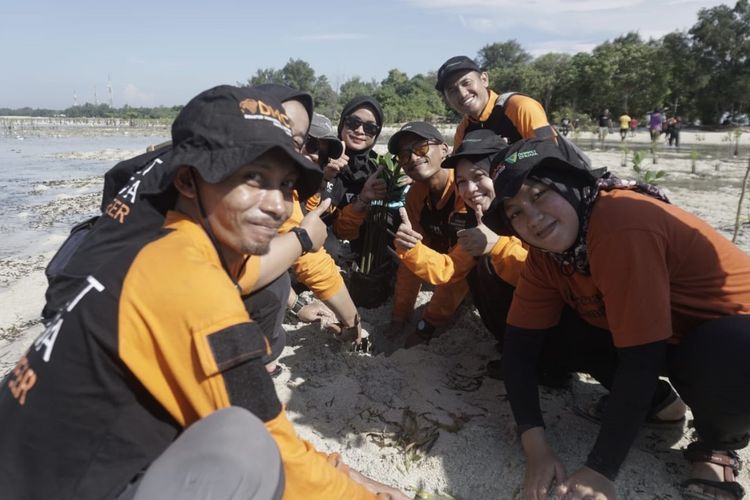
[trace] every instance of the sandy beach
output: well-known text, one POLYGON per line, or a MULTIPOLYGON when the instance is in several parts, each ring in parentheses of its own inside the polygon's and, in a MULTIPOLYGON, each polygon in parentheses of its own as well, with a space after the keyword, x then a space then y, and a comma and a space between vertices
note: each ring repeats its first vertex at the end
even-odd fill
MULTIPOLYGON (((283 370, 274 385, 300 435, 325 452, 340 452, 347 463, 367 475, 413 494, 420 490, 448 494, 461 499, 519 498, 525 466, 502 382, 484 377, 485 363, 494 357, 494 342, 469 303, 465 304, 451 326, 442 329, 431 344, 406 350, 391 346, 392 354, 367 355, 345 352, 317 325, 287 325, 288 343, 280 360, 283 370)), ((647 152, 641 168, 667 172, 661 184, 673 203, 702 217, 731 240, 743 179, 749 167, 750 132, 740 136, 740 155, 734 158, 727 132, 682 132, 680 151, 659 144, 656 162, 647 150, 648 134, 641 130, 624 151, 617 134, 611 135, 602 145, 586 132, 576 138, 597 166, 605 166, 621 177, 633 177, 632 158, 634 148, 647 152)), ((44 303, 44 267, 54 252, 48 251, 36 255, 0 258, 0 373, 5 374, 42 329, 37 318, 44 303)), ((685 427, 671 431, 643 428, 616 481, 620 499, 656 499, 679 498, 678 484, 687 477, 688 466, 680 452, 694 438, 689 415, 685 427)), ((576 406, 589 404, 605 392, 586 376, 579 376, 565 389, 540 389, 549 439, 570 473, 583 463, 597 435, 598 426, 575 415, 576 406)), ((28 245, 55 248, 65 236, 46 231, 54 220, 82 220, 97 213, 100 197, 89 192, 38 205, 27 217, 37 239, 28 245)), ((364 326, 376 344, 385 345, 381 334, 390 317, 390 302, 376 309, 360 309, 364 326)), ((750 250, 750 201, 746 198, 740 211, 741 221, 737 243, 746 252, 750 250)), ((103 158, 115 162, 142 152, 122 150, 64 152, 84 158, 103 158)), ((94 177, 68 181, 73 188, 102 182, 94 177)), ((738 480, 750 492, 750 472, 746 466, 738 480)), ((750 447, 740 453, 746 464, 750 464, 750 447)), ((419 304, 429 301, 430 291, 420 293, 419 304)), ((420 317, 417 309, 412 323, 420 317)))

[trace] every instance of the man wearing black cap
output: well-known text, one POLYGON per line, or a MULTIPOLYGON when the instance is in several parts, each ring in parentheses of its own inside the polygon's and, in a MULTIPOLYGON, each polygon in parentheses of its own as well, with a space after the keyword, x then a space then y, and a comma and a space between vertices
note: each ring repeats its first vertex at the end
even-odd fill
MULTIPOLYGON (((245 275, 248 255, 265 253, 289 212, 294 188, 304 197, 319 188, 321 170, 295 152, 287 115, 277 100, 253 89, 219 86, 197 95, 181 112, 172 126, 173 152, 168 166, 174 173, 175 202, 160 232, 140 234, 86 278, 86 283, 40 335, 0 388, 0 491, 9 498, 137 498, 269 498, 374 498, 372 494, 328 463, 326 458, 296 437, 260 358, 270 347, 257 326, 249 320, 237 283, 245 275)), ((324 231, 310 233, 312 249, 322 245, 324 231)))
MULTIPOLYGON (((414 181, 406 197, 405 209, 414 230, 424 238, 424 244, 440 253, 447 253, 457 242, 457 230, 464 229, 466 222, 466 210, 463 202, 455 192, 453 171, 441 168, 441 164, 448 153, 448 147, 439 131, 427 122, 409 122, 390 138, 388 145, 389 152, 395 155, 400 167, 414 181)), ((437 286, 414 332, 405 339, 405 347, 429 342, 436 328, 447 324, 454 316, 468 290, 467 282, 463 279, 448 286, 437 286)), ((387 333, 389 337, 398 335, 411 316, 422 281, 405 266, 399 265, 394 293, 391 324, 387 333)))
POLYGON ((455 56, 447 60, 438 70, 436 88, 441 93, 449 107, 463 116, 454 136, 454 149, 458 148, 466 133, 474 129, 488 128, 505 138, 509 143, 528 138, 553 139, 555 135, 542 106, 539 102, 525 95, 512 92, 499 95, 489 88, 488 74, 479 67, 473 60, 466 56, 455 56))
POLYGON ((328 181, 334 178, 342 168, 346 166, 348 158, 344 153, 344 144, 338 137, 329 118, 321 114, 314 112, 311 121, 307 140, 302 151, 306 156, 323 168, 324 174, 324 179, 328 181))

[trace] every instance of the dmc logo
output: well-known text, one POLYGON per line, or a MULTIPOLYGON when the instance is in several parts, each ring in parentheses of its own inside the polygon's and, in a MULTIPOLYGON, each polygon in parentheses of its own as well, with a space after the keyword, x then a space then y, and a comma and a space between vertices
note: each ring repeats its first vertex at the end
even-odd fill
POLYGON ((250 98, 242 100, 239 104, 239 107, 243 114, 248 114, 253 115, 258 114, 278 120, 282 124, 287 128, 291 129, 291 124, 288 116, 271 106, 262 101, 250 98))
POLYGON ((531 151, 516 152, 505 158, 504 162, 508 164, 515 164, 517 161, 536 156, 539 154, 534 150, 529 150, 531 151))
POLYGON ((258 100, 248 98, 243 100, 239 104, 240 109, 245 113, 250 113, 255 114, 258 110, 258 100))

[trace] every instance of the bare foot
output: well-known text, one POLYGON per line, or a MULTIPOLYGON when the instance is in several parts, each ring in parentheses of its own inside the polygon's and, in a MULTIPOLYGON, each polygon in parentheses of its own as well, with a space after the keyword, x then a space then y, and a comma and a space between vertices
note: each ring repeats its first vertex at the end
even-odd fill
MULTIPOLYGON (((724 481, 724 466, 719 465, 706 462, 693 462, 691 469, 691 478, 699 479, 703 479, 715 481, 724 481)), ((692 484, 685 487, 687 491, 704 494, 716 499, 723 500, 736 500, 735 496, 729 492, 706 485, 698 484, 692 484)))

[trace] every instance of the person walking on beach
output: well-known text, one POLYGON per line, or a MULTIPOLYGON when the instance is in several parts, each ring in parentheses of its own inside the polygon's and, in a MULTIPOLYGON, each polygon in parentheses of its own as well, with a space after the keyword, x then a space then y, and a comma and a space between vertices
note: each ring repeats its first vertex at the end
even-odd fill
POLYGON ((630 129, 631 118, 626 112, 619 116, 619 130, 621 138, 621 142, 625 140, 630 129))
POLYGON ((663 116, 661 112, 656 110, 649 113, 649 129, 651 136, 651 141, 654 142, 658 140, 660 135, 662 132, 663 120, 663 116))
POLYGON ((696 440, 683 453, 692 466, 690 476, 681 486, 684 498, 741 498, 745 491, 735 479, 741 466, 736 450, 746 447, 750 438, 750 305, 750 257, 699 218, 670 204, 656 187, 571 165, 544 141, 524 141, 511 146, 494 170, 496 201, 481 220, 497 234, 516 235, 529 246, 529 254, 519 280, 507 320, 504 351, 505 385, 527 461, 524 488, 524 498, 544 498, 550 493, 571 498, 614 498, 617 474, 643 423, 682 426, 686 407, 661 375, 666 375, 693 414, 696 440), (608 396, 586 414, 601 421, 600 432, 584 464, 569 475, 546 439, 534 372, 549 338, 558 340, 556 359, 575 371, 588 372, 610 391, 608 396))
MULTIPOLYGON (((238 498, 279 499, 375 498, 379 491, 403 500, 404 494, 351 471, 335 456, 327 457, 296 436, 261 359, 270 346, 257 325, 251 322, 241 298, 239 281, 246 278, 248 256, 265 254, 291 209, 294 189, 304 197, 318 190, 322 171, 295 151, 289 119, 278 100, 256 89, 219 86, 199 94, 184 107, 172 126, 173 151, 168 166, 174 181, 163 188, 177 190, 161 231, 141 233, 86 277, 85 283, 19 361, 0 389, 0 489, 7 498, 146 499, 238 498)), ((313 248, 319 248, 326 235, 323 222, 311 220, 308 233, 313 248)))
POLYGON ((607 135, 611 132, 612 126, 612 121, 610 111, 606 108, 598 118, 599 142, 603 143, 607 135))

